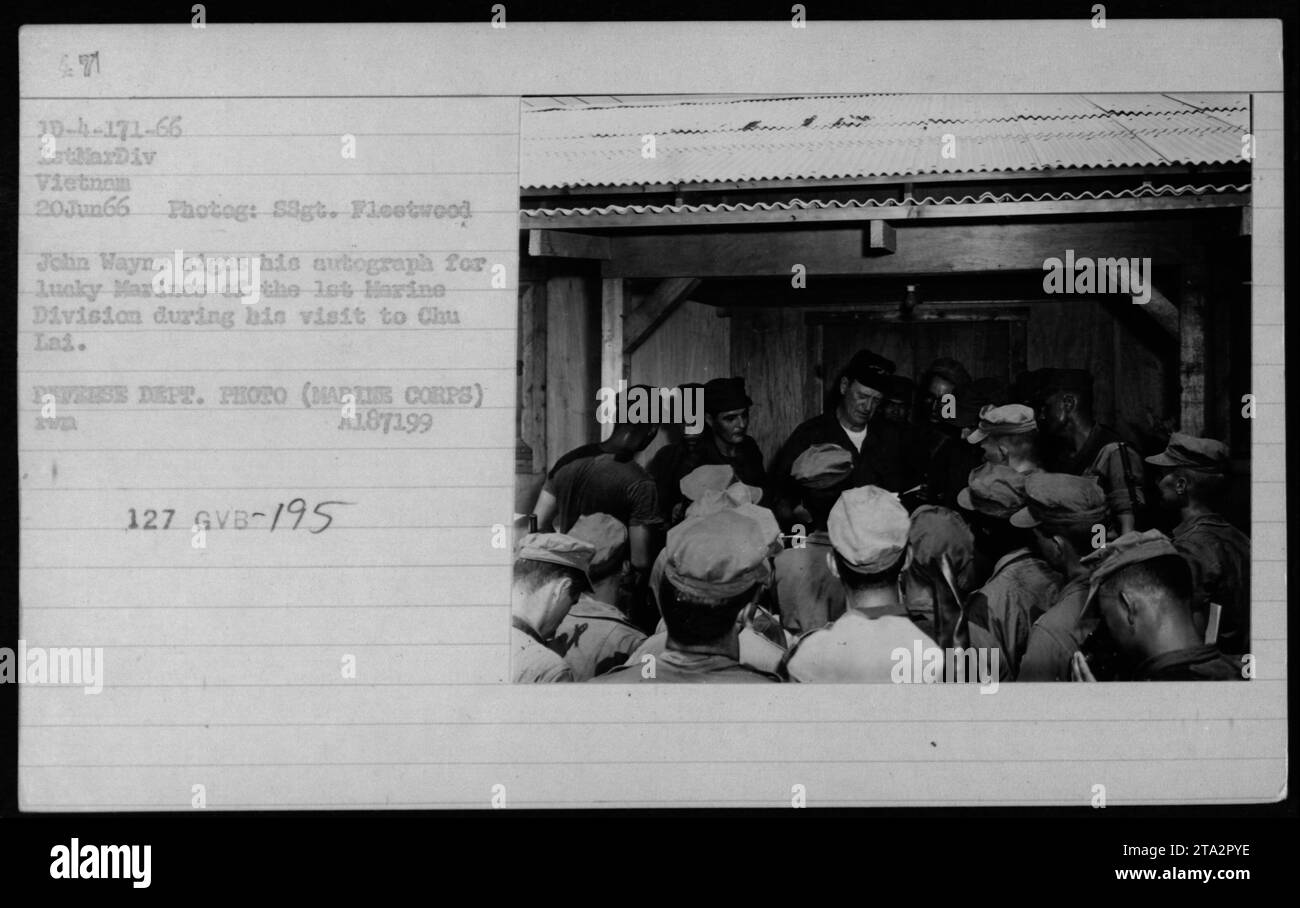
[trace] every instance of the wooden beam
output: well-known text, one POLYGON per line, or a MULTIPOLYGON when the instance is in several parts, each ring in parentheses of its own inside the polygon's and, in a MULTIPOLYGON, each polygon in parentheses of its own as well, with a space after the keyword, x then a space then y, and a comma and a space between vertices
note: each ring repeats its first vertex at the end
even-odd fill
POLYGON ((1243 208, 1250 198, 1244 194, 1124 199, 1103 199, 1025 202, 997 202, 760 210, 654 211, 601 214, 545 213, 546 209, 528 209, 520 212, 520 229, 571 230, 611 229, 640 230, 645 228, 826 223, 867 223, 877 221, 906 221, 941 219, 1053 217, 1063 215, 1089 215, 1140 212, 1243 208))
POLYGON ((629 357, 671 314, 702 281, 695 278, 668 278, 660 282, 644 301, 627 315, 623 327, 623 354, 629 357))
MULTIPOLYGON (((623 278, 602 279, 601 314, 601 387, 617 389, 620 381, 627 378, 627 363, 623 356, 624 306, 626 290, 623 278)), ((602 423, 601 428, 601 441, 607 440, 612 432, 612 424, 602 423)), ((593 399, 592 406, 594 414, 595 403, 593 399)))
POLYGON ((878 220, 870 222, 868 230, 868 249, 871 250, 892 253, 896 251, 897 245, 897 232, 894 227, 884 221, 878 220))
POLYGON ((528 254, 533 257, 549 257, 606 260, 610 257, 610 242, 608 237, 591 235, 570 231, 561 232, 549 230, 530 229, 528 241, 528 254))
POLYGON ((1150 299, 1145 303, 1140 303, 1138 297, 1133 297, 1133 303, 1155 322, 1170 338, 1176 339, 1180 338, 1180 320, 1178 308, 1163 294, 1153 285, 1150 291, 1150 299))
POLYGON ((961 274, 976 272, 1028 271, 1043 274, 1043 262, 1073 248, 1077 257, 1149 257, 1160 266, 1198 261, 1206 236, 1206 226, 1195 219, 1169 217, 1155 221, 1067 222, 1052 224, 912 224, 899 228, 898 249, 893 255, 865 257, 862 229, 830 228, 811 230, 713 232, 687 235, 651 233, 613 238, 611 260, 602 267, 605 278, 727 277, 790 276, 794 264, 803 264, 811 282, 819 276, 961 274))
POLYGON ((1206 384, 1207 349, 1204 330, 1206 301, 1206 270, 1204 264, 1190 264, 1182 268, 1179 308, 1180 365, 1180 430, 1187 434, 1202 435, 1205 430, 1207 413, 1206 384))

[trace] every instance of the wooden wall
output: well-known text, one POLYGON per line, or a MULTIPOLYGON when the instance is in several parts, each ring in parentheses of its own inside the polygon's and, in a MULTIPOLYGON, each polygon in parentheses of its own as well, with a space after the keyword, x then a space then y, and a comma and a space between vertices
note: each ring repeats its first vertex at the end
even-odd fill
POLYGON ((764 308, 736 309, 731 319, 731 374, 744 377, 749 396, 756 402, 751 410, 750 432, 769 466, 780 446, 797 425, 819 411, 819 384, 813 364, 818 357, 810 348, 819 336, 814 328, 806 324, 805 311, 801 309, 764 308))
POLYGON ((1143 322, 1143 314, 1098 302, 1070 301, 1032 303, 1027 333, 1027 368, 1034 369, 1049 367, 1088 369, 1094 375, 1094 411, 1098 421, 1111 425, 1149 454, 1160 448, 1161 436, 1160 421, 1178 418, 1177 397, 1170 398, 1164 356, 1177 356, 1173 341, 1161 338, 1143 322))
POLYGON ((532 509, 547 470, 558 457, 575 447, 597 439, 597 425, 594 418, 600 363, 600 303, 599 280, 588 274, 577 272, 544 276, 520 283, 520 332, 518 437, 531 452, 531 471, 517 456, 516 475, 516 509, 521 514, 532 509))
MULTIPOLYGON (((704 382, 712 378, 730 376, 730 323, 719 316, 716 308, 688 300, 682 303, 630 357, 630 382, 662 387, 673 387, 687 381, 704 382)), ((670 439, 668 433, 662 432, 638 459, 644 464, 670 439)))
MULTIPOLYGON (((1177 395, 1170 399, 1170 380, 1165 357, 1175 355, 1172 347, 1163 348, 1159 336, 1142 324, 1140 314, 1114 314, 1100 302, 1035 302, 1027 306, 1025 354, 1027 367, 1089 368, 1095 377, 1095 405, 1097 418, 1120 429, 1144 449, 1157 450, 1155 423, 1161 418, 1177 418, 1177 395)), ((870 326, 808 325, 805 317, 817 311, 815 305, 800 309, 755 308, 733 310, 731 334, 731 371, 745 377, 755 403, 750 430, 769 462, 794 427, 819 411, 823 381, 832 381, 851 353, 849 340, 871 336, 870 326)), ((961 327, 925 326, 927 341, 914 354, 895 342, 901 326, 887 324, 878 333, 887 349, 877 351, 896 358, 900 373, 913 377, 943 351, 931 347, 947 334, 962 335, 961 327)), ((963 351, 1005 357, 1005 341, 991 336, 961 340, 961 349, 953 351, 960 359, 963 351)))
MULTIPOLYGON (((661 386, 731 375, 743 376, 754 402, 750 431, 769 463, 794 427, 820 410, 824 381, 830 381, 844 364, 847 340, 870 335, 871 325, 847 327, 807 323, 818 306, 733 308, 729 317, 720 317, 718 308, 691 301, 683 303, 629 358, 630 381, 661 386)), ((521 513, 532 506, 546 469, 563 453, 599 437, 594 417, 595 395, 600 379, 600 280, 593 275, 579 272, 546 276, 521 286, 520 462, 517 501, 521 513), (532 451, 530 472, 525 469, 528 451, 532 451)), ((1097 417, 1120 430, 1147 452, 1159 449, 1160 421, 1176 425, 1178 406, 1176 346, 1139 313, 1113 303, 1070 301, 1024 303, 1025 364, 1030 370, 1047 366, 1086 368, 1094 373, 1097 417)), ((894 350, 902 374, 915 375, 937 351, 929 341, 912 351, 894 350)), ((926 326, 931 341, 960 327, 926 326)), ((662 436, 640 459, 645 463, 667 439, 662 436)), ((894 324, 879 335, 893 337, 900 329, 894 324)))

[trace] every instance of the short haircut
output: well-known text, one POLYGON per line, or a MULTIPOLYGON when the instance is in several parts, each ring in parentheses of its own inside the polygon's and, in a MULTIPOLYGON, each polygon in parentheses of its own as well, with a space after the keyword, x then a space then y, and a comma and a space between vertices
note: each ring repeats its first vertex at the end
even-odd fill
MULTIPOLYGON (((1037 528, 1048 538, 1060 536, 1069 541, 1080 556, 1087 554, 1093 550, 1094 523, 1075 523, 1064 525, 1041 525, 1037 528)), ((1096 522, 1104 524, 1104 519, 1096 522)))
POLYGON ((1121 590, 1133 590, 1144 596, 1156 596, 1180 605, 1184 609, 1190 609, 1192 594, 1192 580, 1190 568, 1181 555, 1163 555, 1122 568, 1104 580, 1100 587, 1110 595, 1117 594, 1121 590))
POLYGON ((1187 481, 1189 494, 1199 501, 1210 502, 1217 500, 1227 483, 1227 477, 1221 473, 1178 468, 1174 468, 1175 474, 1187 481))
POLYGON ((735 596, 717 599, 701 597, 681 591, 665 576, 659 584, 659 606, 669 635, 673 640, 690 645, 706 644, 722 638, 730 631, 742 609, 753 601, 757 590, 755 585, 735 596))
POLYGON ((869 574, 863 573, 853 568, 836 549, 832 549, 838 574, 847 589, 853 591, 861 591, 866 589, 896 585, 906 559, 906 550, 900 554, 894 563, 883 571, 869 574))
POLYGON ((574 589, 580 591, 590 589, 585 575, 575 568, 550 562, 521 558, 515 561, 513 567, 513 584, 522 593, 532 593, 556 577, 566 577, 571 580, 574 589))

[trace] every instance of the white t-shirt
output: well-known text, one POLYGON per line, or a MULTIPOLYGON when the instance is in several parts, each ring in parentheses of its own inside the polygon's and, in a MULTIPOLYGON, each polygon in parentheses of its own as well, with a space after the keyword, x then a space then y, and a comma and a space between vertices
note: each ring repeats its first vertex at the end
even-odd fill
POLYGON ((842 426, 853 444, 856 450, 860 451, 867 434, 867 427, 865 426, 859 431, 854 431, 846 427, 842 426))

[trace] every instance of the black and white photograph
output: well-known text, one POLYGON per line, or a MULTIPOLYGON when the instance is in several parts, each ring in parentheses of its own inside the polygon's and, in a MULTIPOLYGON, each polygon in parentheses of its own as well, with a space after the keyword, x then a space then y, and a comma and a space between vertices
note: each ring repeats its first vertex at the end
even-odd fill
POLYGON ((520 531, 512 590, 512 679, 516 682, 973 682, 991 690, 1006 682, 1249 680, 1252 676, 1249 489, 1251 476, 1250 297, 1252 97, 1244 94, 1112 94, 534 97, 523 99, 520 167, 521 247, 516 487, 520 531))
POLYGON ((1290 627, 1285 218, 1294 194, 1297 11, 1279 0, 984 5, 781 3, 455 3, 417 9, 141 4, 77 8, 15 0, 8 270, 15 307, 5 330, 14 432, 10 606, 0 611, 0 820, 16 899, 86 895, 293 892, 300 900, 423 889, 498 895, 504 882, 539 896, 670 883, 695 896, 746 879, 771 900, 770 880, 868 854, 869 899, 939 887, 966 896, 1105 889, 1250 898, 1242 884, 1284 882, 1285 839, 1265 824, 1300 817, 1290 779, 1290 627), (585 847, 593 829, 615 831, 615 850, 585 847))

